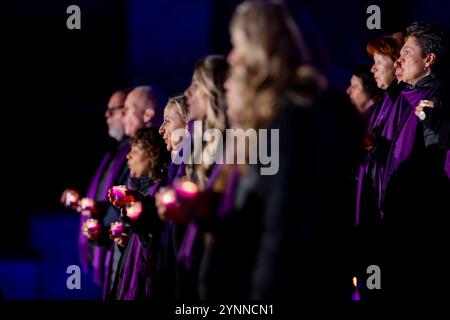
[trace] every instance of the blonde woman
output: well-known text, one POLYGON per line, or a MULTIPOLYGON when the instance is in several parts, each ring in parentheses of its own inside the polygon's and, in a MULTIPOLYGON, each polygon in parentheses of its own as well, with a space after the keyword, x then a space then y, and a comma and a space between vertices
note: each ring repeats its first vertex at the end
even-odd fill
POLYGON ((181 95, 170 98, 164 109, 164 115, 163 122, 159 130, 167 146, 167 151, 171 151, 181 142, 173 140, 173 132, 178 129, 187 129, 188 127, 189 115, 186 98, 184 95, 181 95))
MULTIPOLYGON (((203 135, 203 132, 193 132, 200 128, 204 130, 214 129, 223 132, 226 127, 226 108, 224 83, 228 70, 228 64, 224 56, 212 55, 199 60, 195 66, 191 83, 185 92, 190 120, 190 133, 203 135)), ((194 300, 198 299, 198 272, 204 244, 204 234, 197 224, 196 208, 181 203, 178 207, 168 207, 164 204, 163 194, 159 194, 156 201, 158 212, 163 219, 172 221, 178 230, 182 230, 183 223, 187 228, 179 249, 176 244, 181 232, 174 232, 175 251, 177 255, 176 290, 176 298, 194 300)), ((222 152, 221 145, 218 141, 212 141, 207 145, 203 145, 199 148, 191 148, 191 150, 201 152, 201 155, 192 153, 188 158, 189 162, 183 165, 187 178, 197 184, 199 191, 204 191, 208 189, 209 178, 214 166, 205 160, 195 164, 194 159, 200 156, 203 160, 207 157, 215 157, 217 152, 222 152)), ((170 188, 164 192, 174 192, 170 188)))
POLYGON ((215 275, 212 287, 215 297, 237 297, 259 299, 292 299, 291 292, 295 291, 296 299, 307 301, 315 300, 342 301, 347 299, 347 258, 345 254, 347 246, 347 236, 351 228, 351 187, 350 178, 354 158, 362 140, 363 129, 356 112, 343 96, 338 96, 328 89, 326 79, 313 68, 307 65, 309 54, 300 32, 284 6, 278 3, 254 1, 246 1, 237 7, 230 26, 233 48, 229 57, 232 67, 231 77, 226 86, 229 90, 239 90, 241 94, 228 93, 230 106, 229 116, 239 120, 239 125, 249 128, 279 130, 278 145, 271 144, 271 150, 278 150, 279 170, 273 175, 260 175, 259 166, 249 166, 236 187, 235 203, 222 230, 215 240, 216 250, 210 273, 215 275))
MULTIPOLYGON (((223 132, 226 127, 226 105, 224 84, 228 69, 228 64, 225 57, 217 55, 210 55, 197 61, 195 66, 191 83, 185 93, 189 110, 190 119, 196 121, 203 121, 203 130, 217 129, 223 132)), ((206 185, 208 173, 212 167, 204 161, 198 165, 188 164, 186 168, 187 175, 199 185, 200 189, 204 189, 206 185)), ((207 157, 214 157, 218 147, 218 141, 214 141, 206 148, 201 148, 202 158, 207 157)), ((192 154, 194 158, 199 155, 192 154)))

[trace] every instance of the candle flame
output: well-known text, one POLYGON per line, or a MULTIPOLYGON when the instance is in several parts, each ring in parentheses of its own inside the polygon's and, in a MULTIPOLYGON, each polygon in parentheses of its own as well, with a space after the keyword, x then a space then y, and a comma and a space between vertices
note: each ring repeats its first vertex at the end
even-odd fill
POLYGON ((94 201, 92 199, 85 197, 86 198, 82 198, 80 205, 83 210, 90 210, 92 209, 94 205, 94 201))
POLYGON ((190 181, 184 181, 181 187, 183 191, 188 193, 193 194, 197 192, 198 190, 198 188, 196 184, 190 181))
POLYGON ((353 277, 352 282, 354 287, 357 287, 357 277, 353 277))
POLYGON ((95 229, 99 227, 99 223, 98 222, 96 219, 90 219, 87 221, 87 225, 88 229, 95 229))
POLYGON ((164 193, 162 197, 162 200, 163 204, 167 205, 172 203, 175 202, 175 197, 173 193, 174 192, 167 191, 169 192, 164 193))
POLYGON ((131 219, 133 220, 138 218, 142 212, 142 203, 139 201, 135 202, 133 202, 126 208, 127 216, 131 219))

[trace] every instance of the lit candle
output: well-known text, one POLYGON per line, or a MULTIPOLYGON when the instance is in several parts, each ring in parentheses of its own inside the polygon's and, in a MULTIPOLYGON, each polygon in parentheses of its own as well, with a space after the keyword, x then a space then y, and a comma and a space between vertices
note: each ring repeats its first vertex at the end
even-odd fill
POLYGON ((358 290, 358 286, 357 277, 353 277, 352 281, 353 285, 353 289, 352 298, 353 301, 359 301, 360 299, 360 295, 358 290))
POLYGON ((83 232, 88 238, 92 239, 96 239, 98 238, 100 234, 101 226, 98 220, 90 218, 90 219, 87 220, 85 224, 85 228, 83 231, 83 232))
POLYGON ((127 194, 127 187, 123 185, 119 185, 121 186, 113 186, 111 189, 111 194, 113 201, 113 202, 116 206, 123 207, 128 203, 134 201, 134 197, 131 195, 127 194))
POLYGON ((100 229, 100 224, 97 219, 88 219, 87 222, 87 227, 89 232, 94 232, 100 229))
POLYGON ((129 204, 126 208, 126 212, 128 217, 133 220, 135 220, 139 217, 142 212, 142 203, 139 201, 135 202, 133 202, 129 204))
POLYGON ((65 204, 68 207, 76 206, 79 200, 79 198, 78 194, 72 191, 69 191, 66 193, 65 204))
POLYGON ((80 206, 82 215, 87 216, 91 216, 95 209, 95 203, 93 199, 85 197, 86 198, 82 198, 80 202, 80 206))
POLYGON ((94 207, 95 204, 93 199, 86 197, 81 199, 80 204, 82 210, 87 210, 91 211, 95 208, 94 207))
POLYGON ((112 221, 110 230, 111 234, 112 239, 113 238, 117 238, 121 237, 122 234, 124 230, 124 226, 123 226, 122 222, 113 222, 112 221))
POLYGON ((166 190, 162 196, 162 200, 161 200, 163 204, 167 207, 173 206, 174 205, 176 200, 175 193, 173 190, 166 190))
POLYGON ((198 186, 194 183, 190 181, 183 181, 183 182, 175 184, 175 190, 176 194, 180 199, 187 200, 192 199, 196 197, 198 193, 198 186))

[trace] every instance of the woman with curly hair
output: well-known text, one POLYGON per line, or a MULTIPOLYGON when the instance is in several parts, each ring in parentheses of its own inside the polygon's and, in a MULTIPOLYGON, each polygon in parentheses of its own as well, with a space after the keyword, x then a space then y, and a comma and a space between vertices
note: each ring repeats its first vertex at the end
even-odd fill
MULTIPOLYGON (((130 170, 130 179, 127 191, 135 200, 133 207, 140 207, 140 214, 132 217, 130 208, 122 209, 122 222, 124 229, 122 233, 115 236, 114 241, 122 248, 123 253, 117 270, 114 270, 114 282, 109 297, 110 299, 125 300, 141 300, 159 296, 154 280, 157 276, 157 266, 159 262, 161 245, 160 236, 163 226, 157 215, 154 203, 154 196, 159 188, 167 183, 167 166, 170 159, 170 155, 157 128, 144 128, 138 130, 136 134, 131 140, 131 150, 127 157, 130 170)), ((117 205, 109 192, 110 201, 117 205)))

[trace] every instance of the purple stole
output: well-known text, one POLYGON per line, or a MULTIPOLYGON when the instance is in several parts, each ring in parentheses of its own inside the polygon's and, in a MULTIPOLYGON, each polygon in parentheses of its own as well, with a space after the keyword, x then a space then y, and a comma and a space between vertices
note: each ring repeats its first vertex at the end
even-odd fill
POLYGON ((397 129, 393 137, 392 142, 387 161, 386 167, 383 178, 381 182, 380 203, 382 203, 386 189, 389 183, 390 178, 400 165, 412 154, 416 138, 417 128, 419 120, 415 114, 415 109, 419 102, 424 99, 428 100, 432 100, 437 91, 435 88, 425 87, 426 88, 410 89, 406 89, 400 94, 407 102, 408 106, 401 118, 397 129))
MULTIPOLYGON (((89 260, 89 253, 90 249, 87 237, 82 234, 82 226, 84 222, 88 219, 86 216, 81 215, 80 220, 80 224, 78 242, 79 253, 79 257, 82 269, 85 274, 88 272, 89 260)), ((105 170, 110 158, 110 153, 106 153, 103 158, 100 164, 88 189, 86 196, 92 199, 96 199, 96 192, 98 188, 100 180, 105 170)))
MULTIPOLYGON (((366 131, 368 135, 377 135, 391 141, 400 118, 405 109, 405 101, 401 96, 397 97, 393 100, 386 91, 382 103, 375 106, 376 108, 369 119, 366 131)), ((361 196, 364 191, 363 188, 363 183, 366 175, 370 174, 372 176, 373 184, 377 198, 381 191, 381 182, 384 175, 385 166, 383 164, 376 161, 368 154, 366 158, 359 168, 356 198, 356 206, 355 225, 358 225, 360 220, 361 200, 361 196)), ((379 202, 377 207, 380 207, 379 202)))
MULTIPOLYGON (((193 255, 193 247, 198 235, 198 226, 195 221, 191 221, 188 225, 177 257, 177 262, 182 264, 188 270, 192 269, 193 255)), ((225 190, 220 203, 217 214, 219 219, 223 218, 230 212, 234 205, 235 193, 239 179, 239 172, 237 168, 233 167, 225 190)), ((214 184, 222 173, 224 166, 217 163, 213 168, 205 190, 211 190, 214 184)))
MULTIPOLYGON (((108 280, 105 281, 105 269, 109 270, 111 262, 111 257, 114 250, 112 242, 108 247, 99 246, 95 245, 93 248, 93 256, 92 261, 94 282, 98 285, 102 287, 106 284, 110 284, 108 280)), ((120 149, 114 159, 110 170, 106 172, 106 177, 102 189, 97 194, 98 195, 97 201, 108 201, 107 194, 108 189, 114 186, 123 166, 126 165, 126 157, 130 150, 130 145, 128 144, 120 149)))
MULTIPOLYGON (((152 283, 156 269, 159 248, 155 248, 152 244, 147 248, 142 245, 138 234, 132 233, 128 241, 129 250, 123 270, 122 281, 117 294, 117 300, 129 300, 144 299, 152 297, 154 295, 152 283)), ((154 197, 160 187, 160 183, 156 182, 150 189, 148 195, 153 196, 154 197)))
MULTIPOLYGON (((113 159, 111 159, 111 154, 107 153, 103 158, 89 187, 86 196, 95 200, 96 201, 107 201, 107 192, 109 188, 113 186, 122 168, 126 163, 126 157, 130 150, 130 146, 128 144, 119 150, 113 159), (100 182, 104 175, 106 175, 101 190, 99 190, 100 182), (110 164, 110 170, 106 171, 106 170, 110 164)), ((110 255, 113 249, 95 245, 93 247, 92 260, 93 274, 94 282, 98 285, 103 287, 104 284, 105 267, 106 269, 105 261, 111 261, 111 258, 107 256, 110 255)), ((87 273, 89 262, 89 251, 90 251, 88 239, 81 233, 81 226, 88 218, 81 215, 80 224, 79 240, 78 242, 80 261, 84 272, 87 273)))

